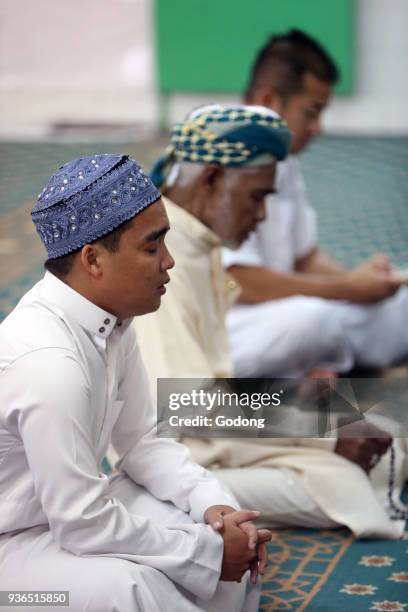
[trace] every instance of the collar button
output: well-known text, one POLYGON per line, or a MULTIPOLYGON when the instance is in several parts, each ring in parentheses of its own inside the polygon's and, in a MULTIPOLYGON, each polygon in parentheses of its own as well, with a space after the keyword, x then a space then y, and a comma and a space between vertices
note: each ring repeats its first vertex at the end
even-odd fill
POLYGON ((105 331, 105 327, 101 326, 103 327, 100 327, 98 331, 100 332, 98 333, 104 333, 105 331))
POLYGON ((107 317, 104 321, 104 324, 107 325, 110 323, 110 319, 108 318, 107 317))

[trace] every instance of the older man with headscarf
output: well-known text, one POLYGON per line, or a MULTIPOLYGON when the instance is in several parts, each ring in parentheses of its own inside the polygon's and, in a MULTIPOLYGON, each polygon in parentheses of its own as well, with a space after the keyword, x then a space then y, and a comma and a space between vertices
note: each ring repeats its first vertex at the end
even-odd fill
POLYGON ((225 377, 231 374, 232 367, 224 320, 227 309, 237 293, 237 285, 222 269, 220 257, 221 246, 238 247, 265 216, 264 199, 274 188, 276 162, 286 157, 290 136, 286 124, 273 112, 263 107, 229 106, 209 105, 196 110, 172 131, 171 144, 153 168, 152 179, 165 195, 164 199, 171 227, 167 242, 176 262, 170 285, 160 311, 135 323, 144 356, 151 377, 225 377))
MULTIPOLYGON (((211 105, 197 109, 173 130, 170 146, 152 169, 152 179, 166 195, 164 199, 171 225, 167 243, 176 261, 170 286, 159 310, 134 321, 143 357, 155 391, 157 378, 219 378, 232 376, 232 366, 225 324, 226 310, 239 292, 237 284, 224 272, 220 264, 220 245, 236 248, 265 216, 264 197, 273 190, 276 160, 284 159, 288 149, 289 135, 285 124, 275 113, 261 107, 211 105)), ((391 519, 361 466, 347 459, 343 447, 348 447, 351 440, 290 438, 284 439, 184 439, 197 462, 212 469, 232 489, 242 506, 255 503, 262 512, 265 523, 273 527, 294 526, 325 528, 347 525, 357 536, 399 537, 403 529, 404 521, 391 519)), ((378 458, 390 443, 387 437, 376 441, 378 458)), ((337 338, 339 349, 345 341, 339 327, 337 338)), ((386 474, 375 476, 382 482, 386 481, 386 474)), ((404 460, 399 453, 397 463, 404 460)))

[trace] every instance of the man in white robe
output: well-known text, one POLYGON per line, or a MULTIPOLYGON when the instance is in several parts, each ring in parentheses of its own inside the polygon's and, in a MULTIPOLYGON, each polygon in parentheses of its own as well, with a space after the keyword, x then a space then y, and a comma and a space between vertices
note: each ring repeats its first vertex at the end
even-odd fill
POLYGON ((121 155, 98 155, 68 162, 55 173, 41 193, 31 215, 48 253, 46 276, 29 291, 0 327, 0 590, 69 591, 70 610, 91 612, 163 610, 225 612, 258 610, 259 588, 248 581, 248 568, 253 582, 266 566, 265 544, 271 533, 256 529, 251 520, 257 513, 238 510, 235 500, 206 470, 192 463, 187 449, 173 441, 158 438, 147 382, 131 321, 133 317, 158 308, 174 262, 163 241, 170 225, 158 191, 134 160, 121 155), (102 473, 101 462, 111 442, 118 456, 118 474, 111 479, 102 473))
POLYGON ((392 269, 385 255, 378 255, 349 271, 318 248, 315 213, 307 201, 304 183, 296 157, 320 131, 321 114, 327 105, 337 76, 337 70, 332 60, 318 43, 302 32, 295 30, 271 39, 260 52, 254 65, 246 95, 247 104, 262 104, 277 111, 287 122, 292 132, 291 155, 278 164, 276 187, 277 193, 268 197, 266 219, 238 250, 224 250, 223 263, 241 286, 240 302, 228 314, 228 328, 236 376, 263 376, 298 377, 315 368, 326 368, 345 373, 354 367, 382 367, 397 363, 408 357, 408 331, 405 323, 408 313, 408 292, 392 269))

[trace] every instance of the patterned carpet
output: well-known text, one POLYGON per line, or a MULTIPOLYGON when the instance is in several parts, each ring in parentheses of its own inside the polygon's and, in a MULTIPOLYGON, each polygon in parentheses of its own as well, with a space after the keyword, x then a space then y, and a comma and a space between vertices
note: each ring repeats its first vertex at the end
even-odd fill
POLYGON ((408 263, 408 138, 379 138, 359 137, 330 138, 326 137, 315 142, 309 151, 301 157, 311 203, 315 206, 318 214, 321 246, 332 253, 347 265, 351 265, 379 251, 388 253, 396 265, 406 267, 408 263))
MULTIPOLYGON (((408 138, 359 138, 323 137, 302 157, 310 198, 318 213, 321 245, 346 264, 353 264, 377 251, 388 252, 395 264, 408 268, 408 182, 405 177, 408 164, 408 138)), ((406 540, 387 542, 354 542, 348 531, 319 532, 286 530, 276 533, 270 548, 270 564, 264 584, 261 611, 268 612, 277 610, 314 612, 383 611, 408 612, 408 544, 406 540)), ((34 233, 29 214, 35 197, 52 171, 65 161, 83 154, 121 151, 133 154, 148 167, 164 143, 156 142, 135 145, 31 143, 0 143, 0 322, 23 294, 42 274, 42 264, 45 254, 34 233)))
POLYGON ((285 530, 275 533, 273 542, 269 547, 270 563, 264 583, 260 610, 264 612, 280 611, 315 612, 361 612, 370 610, 404 612, 408 606, 408 532, 404 540, 392 541, 355 541, 348 530, 327 531, 297 530, 285 530))

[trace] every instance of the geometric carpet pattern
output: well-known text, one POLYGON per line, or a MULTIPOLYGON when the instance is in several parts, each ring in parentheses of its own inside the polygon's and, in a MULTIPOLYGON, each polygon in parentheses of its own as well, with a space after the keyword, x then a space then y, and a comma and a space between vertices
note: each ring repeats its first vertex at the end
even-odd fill
POLYGON ((304 610, 308 604, 314 597, 332 572, 338 561, 350 545, 352 540, 350 533, 344 530, 321 532, 305 530, 288 531, 274 532, 273 542, 269 546, 269 566, 268 573, 265 579, 261 604, 261 610, 304 610))
POLYGON ((264 612, 280 611, 317 612, 364 612, 369 610, 407 612, 408 604, 408 533, 405 539, 396 541, 356 541, 346 529, 331 531, 287 530, 275 532, 273 541, 269 546, 269 566, 264 580, 260 610, 264 612))

